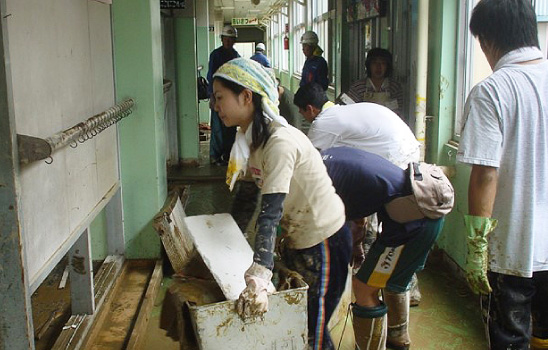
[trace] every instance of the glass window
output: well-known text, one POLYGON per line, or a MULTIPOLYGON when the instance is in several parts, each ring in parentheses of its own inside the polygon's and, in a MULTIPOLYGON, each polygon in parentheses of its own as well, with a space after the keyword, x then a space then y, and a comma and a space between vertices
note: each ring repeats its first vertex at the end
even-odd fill
POLYGON ((332 62, 334 57, 330 56, 331 47, 329 46, 332 44, 329 39, 330 38, 329 31, 330 20, 329 16, 328 7, 328 0, 319 0, 314 3, 312 10, 313 26, 313 30, 318 34, 319 40, 319 46, 324 50, 323 56, 328 63, 329 69, 330 81, 333 82, 334 80, 333 71, 334 73, 332 62))
POLYGON ((280 46, 279 48, 280 34, 279 15, 275 15, 271 17, 270 26, 269 44, 270 50, 270 55, 269 55, 271 59, 272 67, 278 69, 280 60, 279 57, 280 46))
POLYGON ((457 82, 456 115, 454 127, 454 135, 458 140, 462 127, 464 107, 466 99, 469 93, 474 86, 491 74, 492 70, 480 47, 479 43, 472 35, 469 30, 469 23, 472 11, 479 0, 467 0, 460 3, 460 29, 457 55, 457 82))
POLYGON ((282 8, 280 15, 280 33, 281 31, 280 40, 280 69, 284 71, 289 71, 289 50, 286 50, 284 44, 285 37, 289 37, 289 33, 285 30, 289 28, 288 6, 282 8))
POLYGON ((287 6, 281 8, 281 12, 278 13, 271 16, 269 32, 270 30, 270 35, 268 40, 271 53, 267 54, 271 59, 272 67, 281 70, 288 71, 288 50, 284 50, 284 37, 287 35, 286 30, 286 24, 288 23, 287 6))
POLYGON ((537 16, 537 20, 540 22, 548 21, 548 0, 533 0, 533 5, 534 5, 537 16))
POLYGON ((304 3, 298 1, 294 1, 292 8, 291 24, 293 36, 292 39, 292 50, 294 62, 294 73, 301 75, 303 64, 304 66, 305 57, 301 49, 300 39, 306 30, 306 7, 304 3))

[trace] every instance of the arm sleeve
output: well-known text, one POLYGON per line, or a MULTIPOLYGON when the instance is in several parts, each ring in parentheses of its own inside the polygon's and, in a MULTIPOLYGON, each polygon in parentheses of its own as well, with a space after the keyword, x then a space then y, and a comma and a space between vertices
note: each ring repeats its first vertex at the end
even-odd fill
POLYGON ((207 79, 209 84, 208 87, 208 91, 211 96, 213 92, 213 75, 218 67, 216 62, 215 56, 213 51, 210 55, 209 60, 209 64, 208 68, 207 79))
POLYGON ((257 231, 255 239, 255 245, 254 262, 264 266, 271 270, 272 270, 274 265, 273 254, 275 246, 277 227, 282 216, 283 208, 283 202, 286 196, 286 193, 272 193, 263 195, 261 209, 257 222, 257 231))
POLYGON ((472 91, 469 96, 465 106, 463 127, 457 155, 457 160, 464 163, 488 166, 498 168, 500 164, 503 143, 502 125, 497 107, 486 87, 478 84, 472 91))
POLYGON ((318 83, 322 86, 324 90, 327 90, 329 85, 328 68, 327 62, 324 59, 320 66, 317 73, 317 77, 318 83))
POLYGON ((324 130, 316 125, 312 125, 308 133, 308 137, 316 149, 321 151, 332 147, 339 139, 339 135, 328 131, 324 130))
POLYGON ((251 181, 240 180, 236 182, 236 189, 234 198, 232 204, 231 214, 241 231, 245 234, 246 229, 255 211, 258 200, 258 194, 259 190, 255 183, 251 181))
POLYGON ((361 81, 357 81, 353 83, 352 84, 346 94, 353 100, 357 103, 362 101, 363 97, 363 93, 361 94, 362 96, 360 96, 359 91, 359 86, 361 83, 361 81))

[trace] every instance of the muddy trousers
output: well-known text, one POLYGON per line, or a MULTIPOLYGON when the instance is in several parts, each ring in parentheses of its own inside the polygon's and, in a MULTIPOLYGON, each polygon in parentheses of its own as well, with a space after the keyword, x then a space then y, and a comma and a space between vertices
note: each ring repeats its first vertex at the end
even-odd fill
POLYGON ((387 322, 387 306, 382 302, 378 307, 364 307, 356 304, 352 304, 353 320, 353 325, 357 349, 362 350, 386 350, 387 322))
POLYGON ((213 161, 223 161, 228 162, 232 146, 235 140, 236 131, 236 127, 226 127, 219 117, 217 112, 211 109, 210 124, 211 128, 210 143, 210 159, 213 161))
POLYGON ((337 349, 332 341, 327 328, 328 323, 344 292, 350 262, 352 255, 352 237, 348 226, 344 225, 338 232, 322 242, 310 248, 298 250, 284 249, 282 256, 282 260, 289 269, 299 272, 309 286, 308 293, 308 316, 309 348, 316 350, 326 350, 337 349))
POLYGON ((488 274, 489 281, 493 290, 491 294, 482 297, 482 312, 488 335, 491 350, 508 349, 514 350, 529 349, 529 343, 532 349, 548 349, 548 302, 548 271, 534 272, 532 279, 490 272, 488 274))

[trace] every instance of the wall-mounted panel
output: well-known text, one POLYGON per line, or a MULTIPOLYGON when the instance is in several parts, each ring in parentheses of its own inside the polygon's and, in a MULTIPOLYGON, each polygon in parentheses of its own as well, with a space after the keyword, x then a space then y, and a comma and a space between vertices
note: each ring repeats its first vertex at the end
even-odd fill
MULTIPOLYGON (((101 2, 82 0, 7 0, 7 23, 9 35, 13 98, 17 133, 44 138, 71 127, 114 105, 114 90, 110 6, 101 2)), ((107 193, 119 181, 116 125, 74 148, 67 147, 54 152, 52 165, 41 161, 21 167, 21 204, 23 235, 27 256, 28 271, 31 284, 37 283, 47 269, 62 252, 86 222, 107 193)))

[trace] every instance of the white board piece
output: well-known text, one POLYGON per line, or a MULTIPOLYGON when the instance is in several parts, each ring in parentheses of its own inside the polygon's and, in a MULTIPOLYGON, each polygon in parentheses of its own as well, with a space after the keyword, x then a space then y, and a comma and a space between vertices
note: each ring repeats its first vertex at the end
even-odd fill
POLYGON ((251 266, 253 259, 253 251, 244 237, 241 231, 230 214, 224 213, 223 214, 188 216, 183 219, 184 225, 184 234, 191 236, 198 251, 204 262, 211 272, 227 300, 236 300, 239 296, 246 286, 244 278, 245 271, 251 266))

